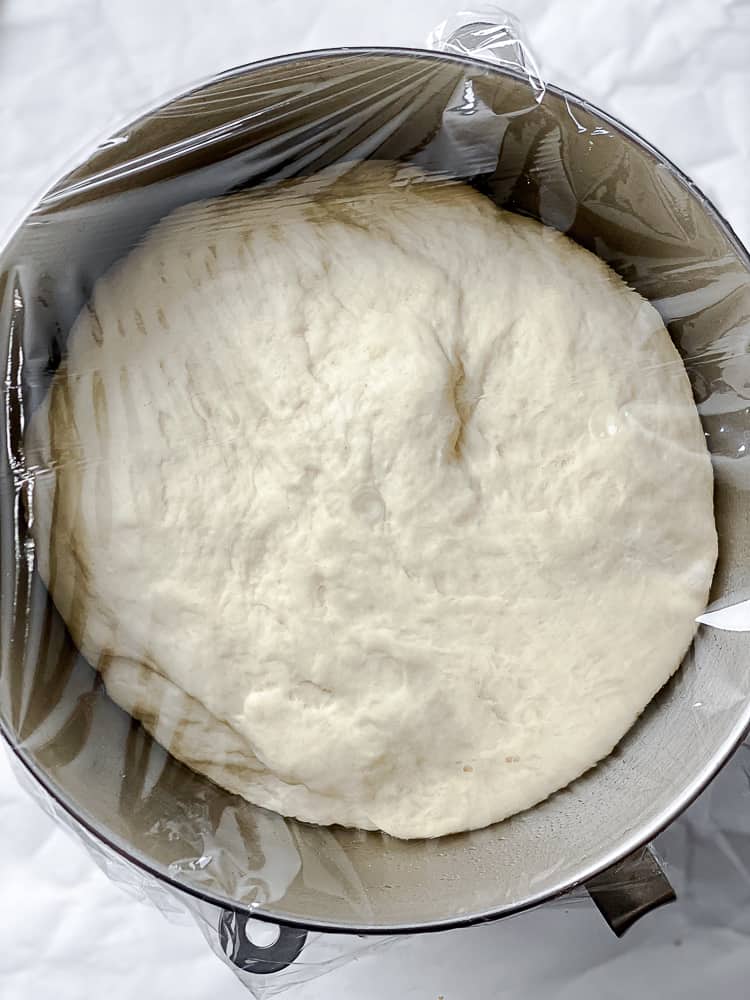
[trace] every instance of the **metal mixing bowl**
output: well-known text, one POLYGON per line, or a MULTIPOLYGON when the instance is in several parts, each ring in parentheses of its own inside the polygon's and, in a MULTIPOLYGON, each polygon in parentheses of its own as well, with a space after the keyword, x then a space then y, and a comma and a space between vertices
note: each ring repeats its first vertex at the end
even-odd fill
POLYGON ((198 198, 220 195, 268 179, 308 173, 337 160, 374 157, 402 160, 467 178, 498 204, 542 219, 600 255, 662 312, 690 374, 714 459, 720 554, 713 597, 728 601, 749 595, 750 480, 746 456, 750 433, 749 384, 750 260, 725 221, 687 178, 638 136, 586 102, 550 87, 538 106, 523 76, 466 59, 418 51, 374 49, 319 52, 273 60, 229 72, 143 115, 99 147, 51 189, 17 231, 0 256, 0 330, 6 368, 1 499, 2 621, 0 708, 2 731, 21 762, 72 818, 142 871, 229 911, 322 930, 387 933, 441 928, 509 914, 565 892, 645 845, 697 795, 736 746, 750 723, 750 635, 702 630, 679 672, 607 761, 539 806, 487 829, 430 841, 402 842, 377 833, 305 825, 253 807, 176 762, 107 697, 98 677, 78 654, 34 569, 33 545, 27 534, 22 496, 33 476, 23 457, 23 420, 42 397, 64 350, 66 335, 98 276, 171 208, 198 198))

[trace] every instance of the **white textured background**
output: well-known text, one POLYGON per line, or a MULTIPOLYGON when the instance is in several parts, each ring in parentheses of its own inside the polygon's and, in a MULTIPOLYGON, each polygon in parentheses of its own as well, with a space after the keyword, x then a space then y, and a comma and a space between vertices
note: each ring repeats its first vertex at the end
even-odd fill
MULTIPOLYGON (((103 0, 0 0, 0 238, 35 197, 81 148, 164 93, 227 67, 284 52, 348 44, 420 45, 432 26, 462 5, 436 0, 103 0)), ((750 753, 745 749, 684 819, 662 839, 681 901, 646 918, 622 943, 613 939, 590 906, 552 907, 497 925, 399 941, 387 951, 367 956, 287 995, 298 1000, 382 1000, 518 1000, 629 1000, 634 996, 700 1000, 716 995, 746 996, 750 967, 750 753)), ((590 99, 634 127, 681 166, 712 197, 746 244, 750 242, 750 0, 507 0, 521 18, 546 78, 590 99)), ((0 754, 0 997, 4 1000, 158 1000, 200 1000, 213 994, 227 1000, 249 995, 209 950, 196 927, 169 924, 154 907, 131 900, 101 874, 80 845, 57 828, 19 789, 0 754)))

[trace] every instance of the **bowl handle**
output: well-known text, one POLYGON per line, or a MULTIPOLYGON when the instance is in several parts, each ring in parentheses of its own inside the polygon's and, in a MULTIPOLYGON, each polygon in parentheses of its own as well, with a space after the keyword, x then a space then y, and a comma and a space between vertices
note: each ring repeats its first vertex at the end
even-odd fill
POLYGON ((278 930, 278 936, 267 945, 253 942, 248 931, 248 924, 260 924, 261 922, 245 914, 223 909, 218 924, 219 943, 224 954, 231 963, 242 972, 260 975, 268 975, 283 971, 296 960, 305 945, 307 933, 304 929, 263 922, 270 931, 278 930))
POLYGON ((651 847, 647 845, 631 854, 618 863, 591 879, 585 884, 586 890, 613 932, 620 937, 639 919, 652 910, 676 899, 675 893, 651 847))

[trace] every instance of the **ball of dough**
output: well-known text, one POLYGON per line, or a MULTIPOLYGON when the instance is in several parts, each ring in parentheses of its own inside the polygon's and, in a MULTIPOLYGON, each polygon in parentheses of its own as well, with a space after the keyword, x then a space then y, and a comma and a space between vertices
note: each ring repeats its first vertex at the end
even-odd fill
POLYGON ((100 279, 73 329, 49 395, 31 418, 27 449, 36 469, 34 525, 39 570, 83 655, 103 674, 108 691, 178 758, 249 801, 313 823, 379 828, 401 838, 429 837, 483 826, 536 804, 606 756, 681 662, 704 607, 716 557, 711 465, 684 367, 656 311, 594 256, 538 222, 506 213, 466 185, 435 181, 399 168, 361 167, 189 206, 166 217, 133 251, 100 279))

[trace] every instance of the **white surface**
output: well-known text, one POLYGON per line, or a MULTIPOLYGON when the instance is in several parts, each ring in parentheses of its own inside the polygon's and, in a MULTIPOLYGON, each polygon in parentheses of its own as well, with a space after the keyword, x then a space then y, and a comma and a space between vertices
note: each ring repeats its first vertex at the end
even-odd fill
POLYGON ((742 601, 742 602, 703 614, 696 619, 699 622, 710 625, 715 628, 731 631, 750 631, 750 601, 742 601))
MULTIPOLYGON (((497 1000, 625 1000, 635 995, 701 1000, 710 995, 743 995, 750 968, 750 809, 745 752, 662 841, 673 861, 680 903, 649 916, 620 943, 611 937, 589 905, 551 908, 496 925, 403 941, 288 994, 299 1000, 316 998, 497 1000)), ((163 92, 230 65, 285 51, 347 43, 418 44, 434 23, 456 8, 433 0, 328 3, 173 0, 0 0, 0 233, 5 232, 30 200, 79 148, 163 92)), ((745 241, 750 243, 750 111, 750 4, 742 0, 519 0, 511 5, 523 21, 547 77, 600 104, 636 128, 686 170, 715 201, 745 241)), ((194 1000, 216 993, 226 1000, 248 995, 206 947, 196 928, 170 925, 154 908, 134 902, 100 874, 81 846, 57 829, 16 786, 4 759, 0 759, 0 995, 6 1000, 77 1000, 84 996, 105 996, 110 1000, 194 1000)))

